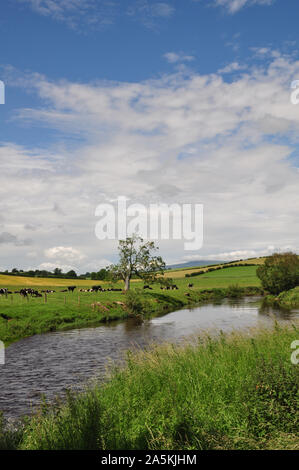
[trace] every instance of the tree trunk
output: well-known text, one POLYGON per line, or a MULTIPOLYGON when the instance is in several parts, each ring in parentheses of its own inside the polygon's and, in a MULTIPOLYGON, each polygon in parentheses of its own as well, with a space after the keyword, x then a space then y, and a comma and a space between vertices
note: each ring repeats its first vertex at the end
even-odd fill
POLYGON ((130 278, 128 275, 125 280, 125 291, 128 291, 130 288, 130 278))

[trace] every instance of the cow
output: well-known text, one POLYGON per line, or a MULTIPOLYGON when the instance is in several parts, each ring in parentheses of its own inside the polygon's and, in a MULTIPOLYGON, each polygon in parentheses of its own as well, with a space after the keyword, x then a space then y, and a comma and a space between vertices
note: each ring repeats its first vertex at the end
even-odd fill
POLYGON ((100 290, 101 292, 102 288, 100 285, 95 285, 97 286, 92 286, 92 291, 98 292, 100 290))
POLYGON ((188 286, 188 288, 193 288, 194 285, 191 283, 189 283, 188 286))
POLYGON ((32 293, 31 294, 32 297, 42 297, 42 296, 41 292, 40 294, 37 290, 32 293))
POLYGON ((2 313, 0 315, 3 319, 8 321, 12 319, 12 318, 2 313))
POLYGON ((149 285, 145 285, 144 284, 143 289, 148 289, 152 290, 152 289, 149 285))
POLYGON ((74 291, 76 288, 76 286, 68 286, 67 289, 69 292, 74 292, 74 291))
POLYGON ((27 289, 21 289, 19 293, 20 293, 20 295, 24 297, 25 299, 25 297, 28 298, 28 294, 27 289))

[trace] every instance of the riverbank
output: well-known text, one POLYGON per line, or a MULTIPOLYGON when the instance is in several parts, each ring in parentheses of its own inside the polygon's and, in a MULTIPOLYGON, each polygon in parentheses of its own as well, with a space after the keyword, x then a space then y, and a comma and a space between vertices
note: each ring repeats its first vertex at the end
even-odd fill
POLYGON ((278 296, 268 295, 265 297, 264 302, 267 305, 275 305, 279 307, 279 308, 290 309, 299 309, 299 287, 280 293, 278 296))
POLYGON ((128 353, 126 367, 111 369, 109 380, 103 385, 94 384, 81 394, 69 394, 66 404, 44 405, 38 414, 24 421, 24 426, 17 431, 0 432, 0 448, 9 449, 164 449, 299 449, 299 406, 299 368, 291 362, 291 343, 299 338, 298 324, 288 327, 277 326, 272 330, 257 330, 244 333, 223 334, 216 338, 201 336, 194 343, 181 346, 168 344, 128 353))
POLYGON ((0 338, 6 346, 20 339, 37 334, 98 325, 104 323, 120 320, 124 320, 131 316, 137 317, 140 319, 153 317, 183 308, 187 306, 192 306, 206 302, 216 302, 226 298, 237 298, 242 296, 261 295, 263 291, 258 286, 245 287, 231 286, 224 288, 201 289, 197 287, 188 288, 186 281, 177 281, 178 290, 161 291, 159 286, 154 286, 152 290, 145 290, 135 287, 127 294, 115 292, 68 294, 57 292, 50 294, 46 298, 31 298, 27 300, 19 297, 9 298, 2 297, 0 301, 0 338))

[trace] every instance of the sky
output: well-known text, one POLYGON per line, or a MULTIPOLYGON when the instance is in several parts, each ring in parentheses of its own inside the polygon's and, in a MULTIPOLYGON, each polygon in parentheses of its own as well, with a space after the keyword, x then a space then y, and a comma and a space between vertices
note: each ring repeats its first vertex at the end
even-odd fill
POLYGON ((73 0, 8 0, 1 4, 0 27, 0 79, 5 83, 5 104, 0 104, 0 269, 74 269, 78 272, 95 271, 117 260, 117 241, 96 239, 95 232, 97 206, 125 196, 130 203, 204 204, 204 237, 202 249, 187 252, 181 240, 159 241, 160 253, 168 264, 203 259, 231 260, 269 254, 275 251, 298 250, 298 182, 299 105, 292 102, 292 82, 299 80, 298 27, 299 3, 293 0, 73 0))

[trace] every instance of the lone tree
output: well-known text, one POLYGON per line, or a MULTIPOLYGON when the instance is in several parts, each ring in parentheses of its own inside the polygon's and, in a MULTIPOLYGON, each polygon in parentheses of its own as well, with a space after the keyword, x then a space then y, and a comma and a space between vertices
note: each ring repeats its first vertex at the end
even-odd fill
POLYGON ((156 279, 158 274, 164 274, 165 263, 161 257, 153 255, 158 249, 152 241, 144 242, 144 240, 136 234, 135 234, 125 240, 119 240, 119 263, 117 264, 108 266, 107 269, 114 280, 122 279, 125 284, 125 291, 130 290, 130 281, 132 276, 136 276, 148 283, 154 282, 156 279))
POLYGON ((261 281, 263 288, 272 294, 277 295, 283 291, 291 289, 299 285, 299 257, 294 253, 288 252, 282 254, 276 253, 266 259, 264 264, 257 269, 257 275, 261 281))

